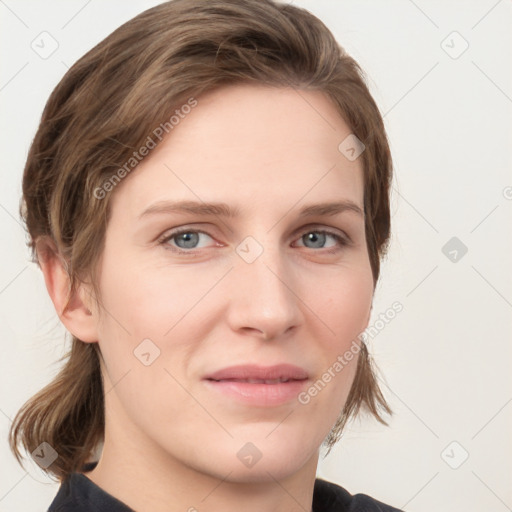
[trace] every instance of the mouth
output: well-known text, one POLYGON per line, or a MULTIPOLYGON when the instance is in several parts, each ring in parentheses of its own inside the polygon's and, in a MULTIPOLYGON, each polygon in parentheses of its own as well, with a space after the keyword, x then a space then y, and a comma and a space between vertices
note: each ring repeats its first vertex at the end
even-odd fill
POLYGON ((220 370, 209 375, 203 379, 208 388, 220 394, 231 402, 241 403, 246 405, 266 407, 282 405, 295 399, 305 386, 309 379, 308 374, 305 370, 297 366, 286 364, 282 364, 268 367, 249 365, 234 366, 220 370))
POLYGON ((234 378, 220 379, 212 379, 210 378, 206 379, 216 382, 239 382, 251 384, 265 384, 270 385, 282 383, 286 383, 292 381, 300 381, 305 379, 294 379, 282 377, 281 378, 271 379, 259 379, 255 378, 241 379, 234 378))
POLYGON ((253 381, 257 381, 253 383, 267 382, 271 384, 293 380, 303 380, 308 378, 308 374, 306 370, 298 366, 290 364, 279 364, 271 366, 263 366, 250 364, 238 365, 225 368, 214 372, 206 376, 206 379, 219 381, 223 380, 242 381, 248 382, 253 381))

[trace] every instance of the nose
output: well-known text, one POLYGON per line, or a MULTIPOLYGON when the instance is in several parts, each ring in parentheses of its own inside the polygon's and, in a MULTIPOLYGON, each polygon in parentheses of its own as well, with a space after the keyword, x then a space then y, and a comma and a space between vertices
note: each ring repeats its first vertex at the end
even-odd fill
POLYGON ((296 271, 285 261, 286 257, 279 249, 271 250, 265 248, 262 254, 251 262, 236 254, 234 268, 231 272, 229 305, 227 315, 230 326, 235 332, 253 336, 266 340, 278 339, 289 334, 302 323, 302 317, 300 289, 296 271))

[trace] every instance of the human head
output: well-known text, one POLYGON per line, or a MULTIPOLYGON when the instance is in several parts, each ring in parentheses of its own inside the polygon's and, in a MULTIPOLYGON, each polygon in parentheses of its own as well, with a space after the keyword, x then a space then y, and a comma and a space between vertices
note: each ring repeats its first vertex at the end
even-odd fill
MULTIPOLYGON (((122 26, 79 60, 66 74, 49 99, 28 157, 23 180, 23 214, 30 236, 31 247, 41 261, 57 251, 70 276, 70 299, 81 282, 90 282, 99 301, 101 296, 97 278, 98 265, 104 245, 112 198, 117 190, 100 197, 98 191, 147 140, 157 127, 168 123, 173 113, 192 99, 230 85, 242 83, 320 91, 330 98, 351 130, 366 147, 360 157, 364 175, 364 201, 366 242, 375 287, 379 276, 380 260, 387 248, 390 226, 388 195, 391 177, 391 158, 381 117, 364 81, 361 69, 337 44, 330 33, 320 21, 302 9, 269 1, 174 0, 148 10, 122 26)), ((31 452, 44 440, 58 448, 59 458, 48 470, 60 477, 81 466, 103 435, 104 416, 98 345, 73 338, 70 358, 55 381, 28 402, 13 424, 13 432, 23 433, 22 441, 31 452)), ((342 414, 326 444, 333 445, 349 417, 366 407, 379 419, 378 407, 388 409, 376 383, 366 348, 362 345, 354 382, 342 414)))

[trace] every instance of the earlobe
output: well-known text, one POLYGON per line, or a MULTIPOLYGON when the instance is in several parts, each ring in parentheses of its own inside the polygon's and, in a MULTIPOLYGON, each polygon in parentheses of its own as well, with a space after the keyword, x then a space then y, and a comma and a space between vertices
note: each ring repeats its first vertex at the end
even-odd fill
POLYGON ((64 262, 56 251, 54 244, 46 241, 36 245, 39 264, 43 273, 46 287, 58 315, 63 324, 70 333, 82 341, 87 342, 98 342, 96 323, 95 317, 81 295, 80 291, 84 292, 81 284, 79 290, 74 291, 68 301, 68 296, 70 292, 70 279, 64 262))

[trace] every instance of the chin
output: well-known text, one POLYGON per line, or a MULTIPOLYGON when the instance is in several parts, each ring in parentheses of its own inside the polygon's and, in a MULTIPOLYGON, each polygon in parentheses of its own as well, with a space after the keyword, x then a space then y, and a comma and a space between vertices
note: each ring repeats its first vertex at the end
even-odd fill
POLYGON ((241 483, 254 483, 285 479, 294 474, 313 459, 315 470, 320 447, 310 441, 309 446, 298 434, 295 438, 276 435, 271 441, 272 433, 267 439, 268 431, 258 437, 254 436, 238 436, 223 445, 218 444, 216 449, 208 449, 209 460, 202 463, 202 472, 206 472, 226 481, 241 483), (205 471, 206 466, 210 467, 205 471))

